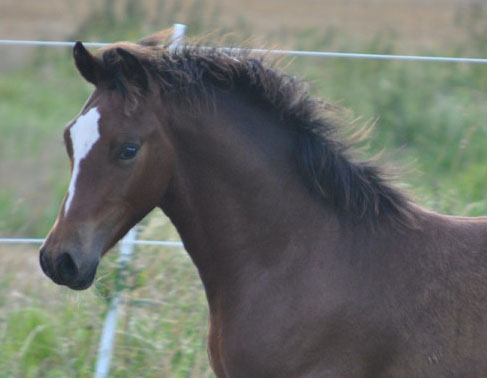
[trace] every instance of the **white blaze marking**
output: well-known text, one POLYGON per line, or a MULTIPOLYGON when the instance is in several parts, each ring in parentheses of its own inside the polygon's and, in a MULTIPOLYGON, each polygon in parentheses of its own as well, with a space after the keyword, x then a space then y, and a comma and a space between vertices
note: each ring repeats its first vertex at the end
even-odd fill
POLYGON ((75 194, 77 178, 79 174, 81 161, 87 156, 93 146, 100 137, 98 121, 99 121, 100 115, 96 108, 92 108, 87 113, 80 116, 77 119, 70 129, 70 136, 73 149, 73 170, 68 192, 68 196, 65 205, 64 213, 67 214, 70 206, 75 194))

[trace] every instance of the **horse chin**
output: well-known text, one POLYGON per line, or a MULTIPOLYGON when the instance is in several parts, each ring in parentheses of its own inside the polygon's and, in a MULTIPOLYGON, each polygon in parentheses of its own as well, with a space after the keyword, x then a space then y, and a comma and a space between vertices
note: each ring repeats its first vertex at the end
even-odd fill
POLYGON ((71 283, 64 285, 71 289, 79 291, 85 290, 89 288, 92 284, 94 280, 94 275, 91 279, 81 280, 71 283))

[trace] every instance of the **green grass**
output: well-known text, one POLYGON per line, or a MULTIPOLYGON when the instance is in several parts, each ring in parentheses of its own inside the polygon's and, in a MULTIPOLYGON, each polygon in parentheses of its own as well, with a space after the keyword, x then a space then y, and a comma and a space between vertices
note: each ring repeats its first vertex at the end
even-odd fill
MULTIPOLYGON (((372 153, 385 149, 383 161, 404 166, 408 172, 401 177, 421 204, 440 212, 467 215, 486 215, 487 208, 487 66, 459 64, 379 62, 334 59, 298 58, 289 70, 309 79, 316 94, 353 111, 349 118, 362 116, 363 121, 377 120, 370 142, 372 153)), ((68 182, 68 164, 61 138, 63 126, 77 114, 92 89, 79 78, 72 66, 68 51, 39 50, 33 64, 8 73, 0 72, 0 152, 2 180, 0 184, 0 236, 44 236, 55 218, 68 182)), ((117 281, 116 256, 113 252, 101 264, 94 287, 80 294, 55 286, 39 273, 35 251, 27 248, 0 247, 0 341, 0 377, 90 377, 93 372, 102 321, 117 281)), ((111 377, 212 377, 208 364, 205 343, 207 313, 205 297, 196 271, 189 258, 178 249, 146 247, 137 250, 127 278, 123 310, 120 317, 111 377)), ((140 238, 155 239, 177 238, 175 232, 164 217, 152 214, 144 223, 140 238)), ((323 49, 333 40, 309 32, 302 36, 306 44, 297 41, 298 48, 323 49)), ((363 51, 394 52, 394 41, 379 38, 362 47, 363 51)), ((130 28, 128 37, 141 35, 130 28)), ((341 50, 355 50, 351 42, 341 50)))
POLYGON ((53 59, 38 65, 20 68, 17 72, 0 73, 0 130, 2 136, 0 154, 2 165, 0 172, 4 177, 0 185, 0 232, 18 235, 42 236, 48 231, 47 224, 54 220, 69 177, 69 165, 65 156, 62 138, 62 129, 79 111, 91 91, 90 87, 79 79, 70 63, 68 50, 61 54, 54 52, 53 59))

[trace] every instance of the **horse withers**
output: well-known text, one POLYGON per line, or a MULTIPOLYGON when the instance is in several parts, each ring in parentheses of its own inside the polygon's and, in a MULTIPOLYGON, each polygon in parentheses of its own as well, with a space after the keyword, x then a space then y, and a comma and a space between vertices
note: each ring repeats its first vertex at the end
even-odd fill
POLYGON ((91 286, 100 259, 125 233, 155 207, 160 207, 175 225, 200 274, 208 300, 210 320, 208 347, 211 365, 218 377, 487 377, 487 219, 444 216, 424 210, 388 182, 376 164, 354 160, 350 146, 337 136, 331 108, 310 97, 299 81, 278 71, 263 58, 185 45, 174 50, 159 45, 155 37, 136 44, 117 43, 104 48, 95 57, 79 41, 74 48, 74 59, 79 72, 96 88, 79 115, 65 128, 64 139, 73 170, 70 185, 57 219, 40 252, 41 269, 56 283, 80 290, 91 286))

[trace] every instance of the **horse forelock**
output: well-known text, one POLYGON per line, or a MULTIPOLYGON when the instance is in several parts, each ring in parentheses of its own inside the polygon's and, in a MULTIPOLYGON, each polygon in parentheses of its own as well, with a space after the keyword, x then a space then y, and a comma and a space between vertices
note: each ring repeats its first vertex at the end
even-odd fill
POLYGON ((337 108, 312 97, 309 93, 307 83, 280 71, 276 64, 277 60, 269 60, 267 56, 255 57, 245 50, 235 52, 202 47, 198 45, 185 45, 172 49, 168 43, 159 45, 152 39, 148 44, 119 43, 111 45, 102 50, 101 58, 110 74, 111 88, 120 92, 125 99, 127 112, 133 111, 146 94, 141 83, 122 74, 120 67, 124 59, 118 52, 121 48, 138 60, 152 83, 159 91, 164 100, 179 110, 191 108, 193 112, 212 110, 214 103, 215 88, 245 95, 269 111, 276 112, 296 137, 298 163, 311 190, 340 213, 357 221, 366 220, 373 224, 376 220, 385 216, 398 225, 413 225, 411 204, 406 195, 392 185, 381 168, 375 163, 356 161, 353 157, 352 144, 337 135, 341 125, 336 119, 337 108))

